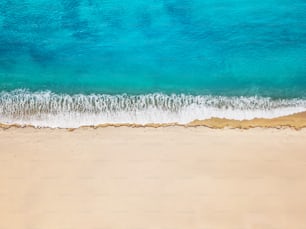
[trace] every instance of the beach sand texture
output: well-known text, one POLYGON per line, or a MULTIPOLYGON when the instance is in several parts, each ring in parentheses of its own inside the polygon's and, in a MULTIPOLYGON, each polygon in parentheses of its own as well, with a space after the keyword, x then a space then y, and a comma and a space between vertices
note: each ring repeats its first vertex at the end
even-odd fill
POLYGON ((283 229, 287 228, 306 229, 306 149, 306 128, 298 131, 291 129, 267 129, 257 128, 249 130, 232 129, 215 130, 204 127, 188 128, 183 127, 149 128, 111 127, 94 129, 90 128, 82 128, 71 132, 64 129, 13 128, 0 130, 0 229, 157 229, 267 229, 283 229))

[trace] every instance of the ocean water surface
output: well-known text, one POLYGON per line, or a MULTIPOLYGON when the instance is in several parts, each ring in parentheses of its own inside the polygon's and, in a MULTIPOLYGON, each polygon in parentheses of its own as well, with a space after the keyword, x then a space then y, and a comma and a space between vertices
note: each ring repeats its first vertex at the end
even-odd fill
POLYGON ((238 119, 251 119, 257 117, 271 118, 306 110, 306 0, 268 0, 264 1, 246 0, 128 0, 1 0, 0 5, 0 123, 32 124, 38 126, 61 127, 74 127, 107 123, 187 123, 196 119, 204 119, 215 117, 238 119))

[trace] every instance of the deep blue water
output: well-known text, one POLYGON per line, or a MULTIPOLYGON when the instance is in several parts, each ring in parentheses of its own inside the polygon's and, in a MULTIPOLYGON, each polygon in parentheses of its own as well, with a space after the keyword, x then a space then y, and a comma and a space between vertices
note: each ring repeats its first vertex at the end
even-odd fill
POLYGON ((72 96, 76 94, 146 94, 151 93, 178 94, 182 93, 205 96, 254 96, 289 99, 295 98, 306 99, 306 0, 148 0, 144 1, 134 0, 0 0, 0 90, 9 92, 18 89, 26 89, 32 92, 48 90, 58 94, 68 94, 72 96))

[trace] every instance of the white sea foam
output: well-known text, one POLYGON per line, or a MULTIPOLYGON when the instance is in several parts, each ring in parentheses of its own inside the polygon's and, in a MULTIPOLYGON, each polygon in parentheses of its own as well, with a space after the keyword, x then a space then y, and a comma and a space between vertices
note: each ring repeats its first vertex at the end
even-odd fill
POLYGON ((158 93, 139 95, 113 95, 99 94, 85 95, 79 94, 73 95, 53 93, 49 91, 36 92, 32 92, 25 90, 17 90, 9 92, 0 92, 0 123, 10 124, 31 125, 39 127, 52 127, 71 128, 89 125, 131 123, 139 124, 158 123, 176 123, 185 124, 197 119, 202 120, 214 117, 240 120, 258 118, 272 118, 291 114, 299 112, 306 111, 306 100, 300 99, 282 99, 274 100, 270 98, 262 97, 233 97, 202 95, 193 95, 175 94, 169 95, 158 93))

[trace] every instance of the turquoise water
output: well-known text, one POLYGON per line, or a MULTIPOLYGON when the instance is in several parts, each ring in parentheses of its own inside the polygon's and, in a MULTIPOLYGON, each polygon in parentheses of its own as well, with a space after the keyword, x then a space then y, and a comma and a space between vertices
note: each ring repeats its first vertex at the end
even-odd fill
POLYGON ((32 123, 44 126, 64 126, 58 123, 63 120, 71 126, 109 122, 135 122, 139 123, 156 122, 187 122, 197 118, 226 117, 239 119, 259 117, 272 117, 306 110, 306 0, 267 0, 263 2, 255 0, 149 0, 145 1, 131 0, 127 2, 122 0, 1 0, 0 5, 0 122, 11 123, 32 123))

